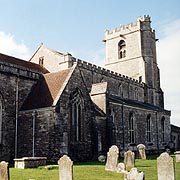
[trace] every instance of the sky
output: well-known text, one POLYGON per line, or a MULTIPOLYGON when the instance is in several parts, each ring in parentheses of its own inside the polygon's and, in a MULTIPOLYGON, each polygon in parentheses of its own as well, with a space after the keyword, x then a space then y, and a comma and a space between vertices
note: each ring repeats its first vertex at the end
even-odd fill
POLYGON ((161 77, 161 86, 164 92, 165 102, 165 109, 172 110, 171 123, 180 127, 180 70, 180 0, 153 0, 149 1, 139 0, 134 1, 114 0, 40 0, 0 0, 1 9, 0 12, 0 52, 10 55, 28 60, 40 45, 42 42, 48 47, 63 53, 69 52, 74 56, 83 60, 99 65, 103 65, 105 57, 105 49, 103 41, 104 31, 107 29, 111 30, 121 25, 125 25, 131 22, 135 22, 138 16, 151 15, 152 28, 156 30, 156 36, 159 40, 157 43, 157 59, 161 77))

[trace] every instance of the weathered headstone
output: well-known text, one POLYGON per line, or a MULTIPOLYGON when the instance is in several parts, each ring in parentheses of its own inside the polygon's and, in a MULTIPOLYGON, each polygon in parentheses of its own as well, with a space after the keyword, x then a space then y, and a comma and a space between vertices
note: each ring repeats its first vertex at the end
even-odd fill
POLYGON ((139 159, 146 159, 146 156, 145 147, 146 149, 145 145, 141 144, 137 145, 137 146, 139 154, 139 159))
POLYGON ((0 180, 9 180, 9 167, 7 162, 3 161, 0 163, 0 180))
POLYGON ((124 173, 125 171, 125 164, 123 163, 118 163, 117 168, 117 173, 124 173))
POLYGON ((73 164, 73 160, 72 162, 71 160, 67 155, 63 155, 59 160, 58 162, 59 166, 59 176, 60 180, 72 180, 73 178, 73 166, 72 168, 73 164))
POLYGON ((135 163, 135 156, 134 152, 133 152, 129 150, 128 151, 124 153, 124 162, 126 167, 134 167, 135 163))
POLYGON ((143 180, 144 178, 144 173, 142 172, 138 172, 137 168, 132 168, 129 173, 128 171, 127 174, 125 174, 124 180, 143 180))
POLYGON ((98 161, 101 162, 105 162, 106 158, 104 155, 100 155, 99 157, 98 155, 98 161))
POLYGON ((176 162, 180 162, 180 151, 177 151, 175 152, 176 162))
POLYGON ((117 146, 115 145, 113 145, 113 147, 112 145, 110 149, 109 147, 109 152, 107 154, 107 159, 105 167, 105 170, 114 171, 118 170, 117 169, 118 160, 119 156, 119 150, 117 146))
POLYGON ((165 152, 161 154, 157 159, 157 168, 158 176, 158 180, 173 180, 175 179, 174 172, 174 162, 172 156, 171 158, 167 152, 165 152))

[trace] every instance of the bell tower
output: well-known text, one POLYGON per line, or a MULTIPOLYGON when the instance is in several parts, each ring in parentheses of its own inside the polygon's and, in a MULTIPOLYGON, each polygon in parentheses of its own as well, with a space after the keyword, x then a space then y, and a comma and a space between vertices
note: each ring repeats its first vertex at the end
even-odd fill
POLYGON ((148 102, 156 105, 163 106, 163 93, 160 87, 160 80, 159 69, 157 64, 156 55, 156 44, 155 31, 151 27, 151 21, 149 16, 142 17, 138 17, 135 23, 131 23, 125 26, 121 26, 120 28, 116 28, 111 31, 107 30, 105 32, 105 37, 104 39, 106 51, 106 59, 105 66, 106 68, 135 79, 146 84, 147 88, 152 90, 148 90, 148 102))

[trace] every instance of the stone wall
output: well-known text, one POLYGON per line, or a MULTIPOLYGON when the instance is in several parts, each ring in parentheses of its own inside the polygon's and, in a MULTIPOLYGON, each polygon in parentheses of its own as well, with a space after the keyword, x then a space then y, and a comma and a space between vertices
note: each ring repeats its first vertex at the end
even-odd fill
POLYGON ((19 77, 12 73, 8 73, 12 70, 10 67, 8 72, 0 71, 0 95, 1 93, 3 107, 2 112, 2 125, 1 130, 0 159, 3 160, 12 160, 15 156, 15 144, 16 124, 16 118, 18 115, 18 111, 22 104, 24 100, 24 99, 28 94, 32 86, 36 81, 36 79, 22 76, 19 76, 19 77), (17 105, 19 107, 16 109, 17 105))

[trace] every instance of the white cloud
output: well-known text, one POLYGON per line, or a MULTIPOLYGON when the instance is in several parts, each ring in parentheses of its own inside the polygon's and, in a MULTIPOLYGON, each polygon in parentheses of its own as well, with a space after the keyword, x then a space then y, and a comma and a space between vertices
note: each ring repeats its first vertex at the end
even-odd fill
POLYGON ((20 43, 16 42, 13 35, 9 34, 5 34, 7 33, 0 31, 0 53, 2 53, 13 56, 27 60, 30 58, 30 51, 28 47, 23 43, 22 42, 20 43))
POLYGON ((162 37, 158 43, 157 41, 157 55, 161 76, 161 85, 164 92, 165 102, 165 108, 172 110, 171 123, 180 126, 180 82, 179 77, 180 79, 180 72, 179 68, 180 66, 180 19, 177 20, 168 24, 163 25, 158 29, 162 29, 162 37))

